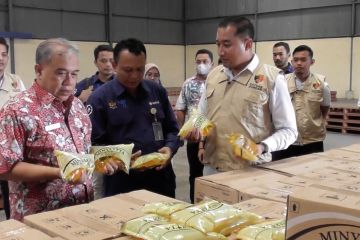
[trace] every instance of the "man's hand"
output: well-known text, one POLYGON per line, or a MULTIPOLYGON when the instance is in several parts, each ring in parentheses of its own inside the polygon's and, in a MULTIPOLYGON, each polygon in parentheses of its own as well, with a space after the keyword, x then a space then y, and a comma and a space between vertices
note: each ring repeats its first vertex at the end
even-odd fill
POLYGON ((78 98, 84 103, 87 101, 91 94, 93 90, 93 86, 90 86, 90 87, 82 91, 78 98))
POLYGON ((201 137, 200 132, 198 129, 194 129, 184 138, 186 139, 190 142, 199 142, 201 137))
POLYGON ((166 154, 168 158, 166 162, 162 165, 155 168, 155 169, 159 171, 163 169, 168 166, 171 162, 172 150, 168 147, 163 147, 157 151, 160 153, 166 154))
POLYGON ((262 144, 258 144, 256 145, 257 147, 257 156, 258 156, 262 155, 265 150, 264 145, 262 144))
MULTIPOLYGON (((110 159, 106 165, 105 166, 105 174, 108 175, 112 175, 116 173, 121 170, 122 170, 123 166, 123 164, 121 162, 110 159)), ((131 165, 134 160, 141 155, 141 150, 138 151, 132 154, 131 159, 131 165)))
POLYGON ((208 163, 209 162, 205 161, 204 155, 205 153, 205 149, 203 148, 199 148, 198 152, 198 156, 199 160, 203 165, 207 165, 208 163))

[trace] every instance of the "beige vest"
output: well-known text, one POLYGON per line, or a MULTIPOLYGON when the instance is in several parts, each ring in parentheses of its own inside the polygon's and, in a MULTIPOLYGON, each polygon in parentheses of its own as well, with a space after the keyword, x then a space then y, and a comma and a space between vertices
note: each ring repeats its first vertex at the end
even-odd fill
POLYGON ((296 90, 295 74, 292 73, 285 76, 288 84, 288 88, 296 116, 298 132, 298 138, 297 142, 300 144, 306 144, 319 141, 323 141, 325 139, 326 131, 325 120, 323 117, 320 107, 321 103, 323 100, 323 95, 324 83, 325 77, 320 75, 311 73, 309 77, 305 82, 302 90, 296 90))
MULTIPOLYGON (((267 65, 259 64, 253 75, 248 69, 244 71, 236 81, 228 82, 223 66, 218 66, 208 75, 206 88, 207 106, 207 117, 215 124, 215 128, 207 138, 205 156, 206 161, 208 161, 212 167, 222 171, 226 171, 244 168, 249 164, 245 161, 237 159, 233 154, 227 139, 227 136, 232 133, 241 133, 250 138, 257 143, 272 135, 274 128, 272 121, 268 103, 269 99, 269 93, 274 86, 275 80, 280 70, 274 67, 267 65)), ((263 155, 265 161, 271 161, 271 154, 268 153, 263 155)))
POLYGON ((19 76, 5 72, 4 73, 4 80, 2 85, 0 89, 0 110, 6 102, 12 97, 25 90, 25 89, 24 85, 19 76))

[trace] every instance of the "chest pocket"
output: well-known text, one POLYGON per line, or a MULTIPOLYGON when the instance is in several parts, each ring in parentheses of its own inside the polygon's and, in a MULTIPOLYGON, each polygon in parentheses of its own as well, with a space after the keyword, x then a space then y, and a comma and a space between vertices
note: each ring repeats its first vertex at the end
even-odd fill
POLYGON ((117 126, 130 124, 133 121, 134 115, 133 111, 134 113, 135 109, 131 110, 132 108, 129 104, 125 104, 122 102, 117 101, 119 102, 116 103, 116 107, 105 106, 109 109, 106 110, 107 114, 107 118, 110 126, 109 127, 113 126, 117 126))
POLYGON ((314 92, 310 91, 308 94, 307 99, 308 101, 313 102, 322 102, 323 100, 323 95, 321 91, 319 92, 314 92))
POLYGON ((43 165, 58 166, 57 162, 53 155, 53 152, 55 149, 56 136, 54 135, 49 134, 46 132, 36 131, 38 132, 33 133, 27 138, 25 151, 26 160, 30 160, 30 161, 35 163, 39 163, 43 165))
POLYGON ((268 102, 269 98, 267 94, 263 92, 259 91, 250 90, 249 95, 245 96, 242 108, 242 116, 244 117, 244 121, 243 124, 246 125, 252 125, 258 128, 259 127, 263 127, 264 125, 264 117, 265 119, 264 111, 264 107, 268 102))

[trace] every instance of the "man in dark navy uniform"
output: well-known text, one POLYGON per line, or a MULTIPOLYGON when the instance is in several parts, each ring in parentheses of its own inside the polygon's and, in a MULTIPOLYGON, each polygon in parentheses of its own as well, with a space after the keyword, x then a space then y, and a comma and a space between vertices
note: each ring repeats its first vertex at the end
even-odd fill
POLYGON ((115 79, 113 67, 113 48, 109 45, 98 45, 94 50, 94 63, 98 70, 93 76, 84 79, 79 82, 76 86, 76 91, 75 96, 79 98, 83 103, 86 103, 91 93, 104 84, 109 81, 115 79))
POLYGON ((88 100, 87 108, 93 125, 92 138, 93 145, 135 144, 133 152, 141 151, 141 155, 156 152, 166 153, 170 157, 167 163, 157 168, 140 171, 131 170, 129 175, 118 170, 118 166, 113 162, 107 165, 107 174, 104 178, 104 195, 108 196, 140 189, 145 189, 171 197, 175 197, 175 175, 171 163, 171 158, 179 147, 178 126, 165 89, 154 82, 143 79, 144 69, 146 62, 146 50, 144 44, 136 39, 127 39, 118 43, 114 49, 114 68, 117 76, 115 81, 111 81, 94 92, 88 100))

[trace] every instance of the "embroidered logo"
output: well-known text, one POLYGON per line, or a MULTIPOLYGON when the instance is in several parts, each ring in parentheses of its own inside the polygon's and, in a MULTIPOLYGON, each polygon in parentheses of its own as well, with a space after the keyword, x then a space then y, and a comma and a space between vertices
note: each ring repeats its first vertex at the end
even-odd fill
POLYGON ((260 83, 264 81, 265 81, 266 77, 263 75, 256 75, 255 77, 255 81, 256 83, 260 83))
POLYGON ((108 102, 108 105, 110 109, 116 109, 117 107, 117 106, 116 102, 111 100, 111 101, 108 102))
POLYGON ((313 85, 312 85, 315 90, 316 88, 316 90, 320 88, 320 82, 315 82, 317 83, 313 83, 313 85))

